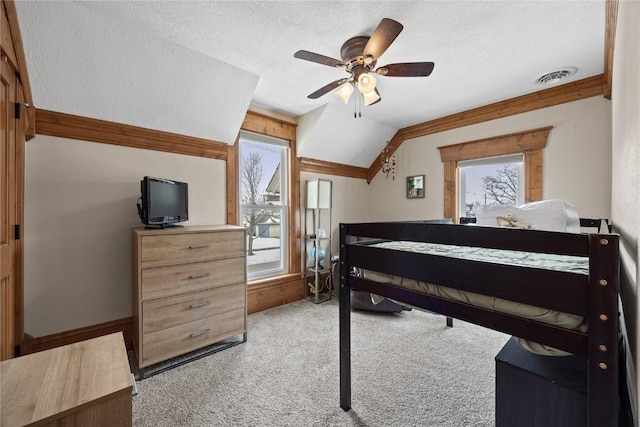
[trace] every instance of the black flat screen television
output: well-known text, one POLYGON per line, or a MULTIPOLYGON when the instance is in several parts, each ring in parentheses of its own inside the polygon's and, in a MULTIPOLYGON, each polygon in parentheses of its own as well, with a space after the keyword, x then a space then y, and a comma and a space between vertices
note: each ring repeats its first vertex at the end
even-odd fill
POLYGON ((167 179, 146 176, 141 182, 141 196, 139 200, 138 207, 139 215, 144 225, 151 228, 164 228, 174 226, 176 223, 188 220, 188 183, 167 179))

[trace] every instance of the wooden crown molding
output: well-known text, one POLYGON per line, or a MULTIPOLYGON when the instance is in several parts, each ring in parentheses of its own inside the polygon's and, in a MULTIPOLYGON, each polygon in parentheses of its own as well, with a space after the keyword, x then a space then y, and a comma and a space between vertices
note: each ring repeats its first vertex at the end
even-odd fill
POLYGON ((595 76, 525 95, 448 116, 402 129, 405 139, 410 139, 483 122, 493 120, 565 103, 579 100, 603 94, 602 89, 603 75, 595 76))
MULTIPOLYGON (((387 156, 392 155, 402 143, 406 140, 493 120, 552 106, 596 96, 603 94, 603 86, 604 76, 600 74, 592 77, 565 84, 559 86, 491 104, 404 128, 399 130, 388 145, 387 156)), ((369 183, 381 168, 381 154, 370 167, 368 173, 368 181, 369 183)))
POLYGON ((347 165, 325 161, 302 157, 300 159, 300 170, 302 171, 320 173, 324 174, 342 176, 360 179, 367 179, 368 173, 368 169, 366 168, 347 165))
POLYGON ((612 93, 613 67, 613 63, 618 9, 618 0, 606 0, 606 7, 605 30, 604 74, 603 91, 605 99, 611 99, 612 93))
POLYGON ((227 144, 221 142, 122 124, 46 110, 37 109, 36 120, 36 130, 37 134, 104 143, 134 148, 145 149, 224 160, 227 158, 227 144))

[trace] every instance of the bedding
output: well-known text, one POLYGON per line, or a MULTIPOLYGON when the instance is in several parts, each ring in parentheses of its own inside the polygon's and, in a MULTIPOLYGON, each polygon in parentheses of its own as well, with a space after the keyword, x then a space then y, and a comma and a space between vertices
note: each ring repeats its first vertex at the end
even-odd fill
MULTIPOLYGON (((500 298, 410 279, 365 269, 360 272, 364 278, 459 302, 481 307, 573 330, 586 331, 587 326, 584 317, 506 300, 500 298)), ((569 272, 577 274, 588 275, 588 258, 582 257, 484 248, 404 241, 389 241, 372 244, 376 248, 396 250, 485 262, 569 272)), ((524 348, 537 354, 553 356, 564 356, 570 353, 528 340, 517 338, 518 343, 524 348)))
POLYGON ((489 206, 484 206, 479 209, 476 221, 476 225, 482 225, 510 227, 574 233, 580 233, 580 222, 578 213, 575 206, 564 200, 558 199, 550 199, 525 204, 518 206, 505 206, 501 205, 489 206))
MULTIPOLYGON (((566 232, 573 233, 580 233, 580 221, 578 213, 575 207, 567 201, 560 199, 549 199, 516 206, 492 205, 482 206, 478 211, 475 224, 480 225, 525 229, 566 232)), ((570 354, 551 348, 544 348, 524 340, 519 340, 520 344, 531 351, 541 354, 551 355, 570 354)), ((368 300, 366 306, 372 308, 386 300, 378 295, 372 293, 367 296, 359 296, 359 298, 368 300)), ((419 291, 428 292, 431 287, 426 284, 420 284, 415 282, 407 282, 406 286, 419 291), (412 283, 416 286, 411 287, 412 283)), ((454 250, 455 245, 447 249, 448 253, 439 253, 433 248, 423 253, 431 253, 435 255, 452 256, 456 257, 454 250)), ((472 256, 473 251, 480 254, 485 252, 478 248, 474 251, 470 248, 466 248, 464 253, 457 257, 472 256)), ((450 298, 457 301, 464 301, 465 297, 457 292, 449 293, 450 298)), ((490 262, 494 259, 500 259, 501 255, 475 258, 479 261, 490 262)), ((492 306, 495 301, 487 301, 483 298, 479 298, 478 303, 483 305, 491 303, 492 306)), ((588 264, 585 257, 584 262, 584 272, 588 275, 588 264)), ((386 278, 377 276, 379 281, 386 282, 386 278)), ((498 306, 503 305, 502 300, 498 300, 498 306)), ((360 307, 357 300, 354 308, 360 307)), ((412 249, 401 249, 397 247, 393 249, 408 250, 412 249)))

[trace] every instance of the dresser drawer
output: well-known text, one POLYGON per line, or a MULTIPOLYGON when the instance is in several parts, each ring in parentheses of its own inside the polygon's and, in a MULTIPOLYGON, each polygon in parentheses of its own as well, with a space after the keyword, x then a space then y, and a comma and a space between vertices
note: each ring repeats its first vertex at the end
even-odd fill
POLYGON ((176 263, 200 261, 214 258, 245 255, 245 230, 234 230, 225 232, 205 233, 192 233, 142 236, 141 241, 140 263, 142 268, 176 263))
POLYGON ((244 284, 236 284, 218 288, 212 289, 144 302, 142 306, 142 333, 144 334, 215 315, 245 307, 246 292, 244 284))
POLYGON ((236 283, 244 283, 246 278, 246 266, 244 257, 224 259, 187 264, 181 264, 163 267, 147 268, 141 271, 141 297, 142 301, 215 287, 220 287, 236 283))
POLYGON ((214 343, 231 336, 245 332, 245 309, 242 308, 211 317, 147 334, 142 335, 142 363, 140 367, 144 367, 214 343))

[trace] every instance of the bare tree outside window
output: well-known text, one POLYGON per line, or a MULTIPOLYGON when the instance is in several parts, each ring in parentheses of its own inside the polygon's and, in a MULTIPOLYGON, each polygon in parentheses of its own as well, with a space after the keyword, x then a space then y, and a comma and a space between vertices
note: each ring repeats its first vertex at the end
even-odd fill
MULTIPOLYGON (((241 201, 243 205, 260 205, 264 203, 264 189, 260 188, 263 173, 262 156, 256 152, 252 152, 242 158, 241 201)), ((274 214, 271 210, 262 208, 248 209, 244 217, 246 223, 249 229, 248 245, 247 252, 249 256, 254 255, 253 246, 254 239, 256 238, 257 226, 273 219, 274 214)))
POLYGON ((495 175, 486 175, 481 178, 482 188, 485 192, 487 201, 484 203, 494 202, 489 204, 508 205, 516 205, 518 192, 518 170, 516 164, 504 164, 501 169, 497 170, 495 175))
POLYGON ((262 193, 259 188, 262 178, 263 173, 262 160, 262 156, 256 152, 250 152, 247 156, 243 156, 242 161, 241 198, 242 204, 258 204, 259 200, 259 197, 262 193))
POLYGON ((499 205, 517 205, 523 203, 523 170, 522 155, 511 155, 497 158, 475 159, 468 161, 459 162, 458 168, 459 201, 458 210, 461 216, 476 217, 484 206, 499 205))

